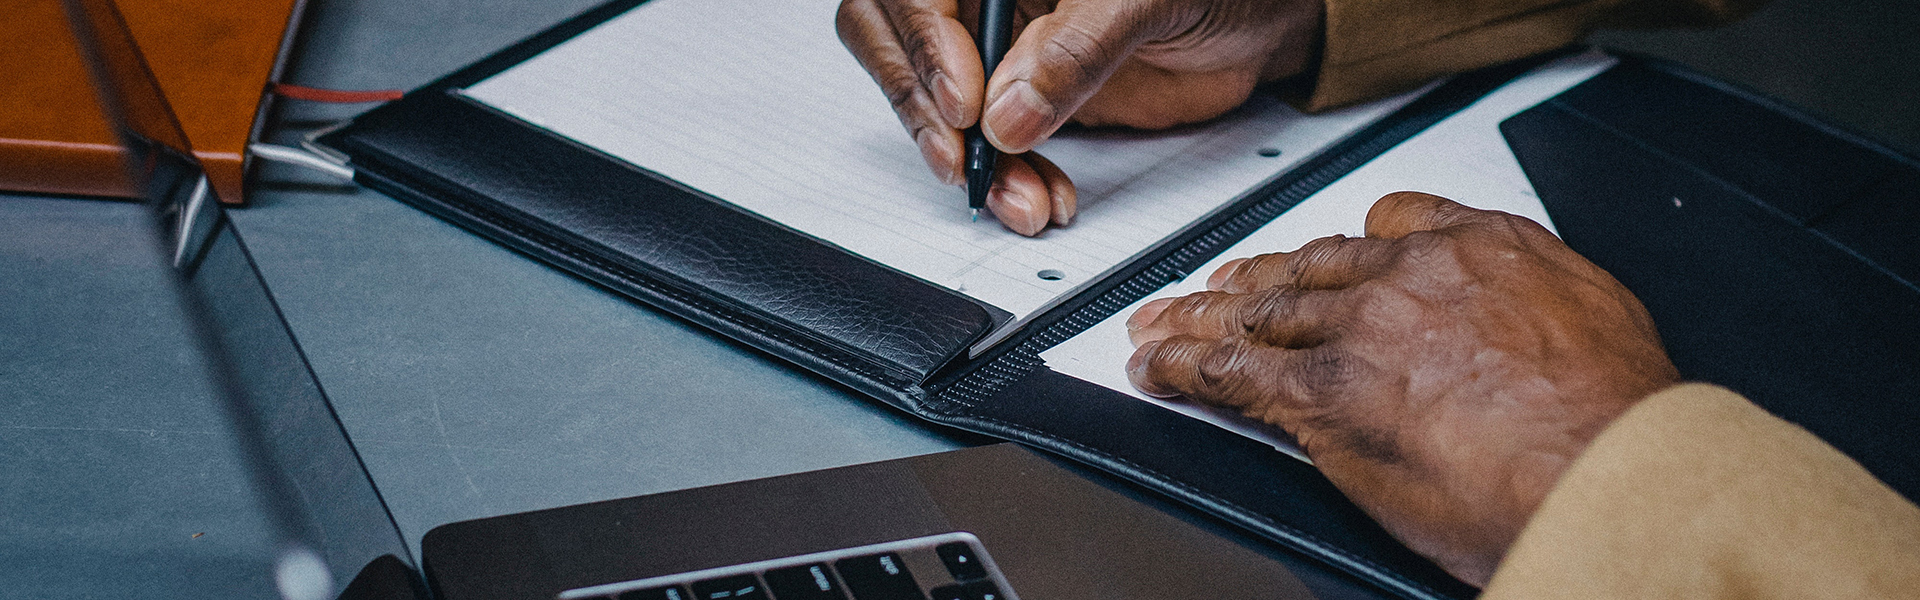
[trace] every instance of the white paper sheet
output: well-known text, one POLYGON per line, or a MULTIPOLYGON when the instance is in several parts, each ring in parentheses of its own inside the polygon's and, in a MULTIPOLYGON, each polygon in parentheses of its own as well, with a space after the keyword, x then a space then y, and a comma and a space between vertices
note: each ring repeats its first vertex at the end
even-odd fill
POLYGON ((1142 305, 1154 299, 1181 296, 1205 289, 1207 277, 1231 259, 1297 248, 1310 240, 1336 234, 1363 236, 1365 215, 1375 200, 1390 192, 1410 190, 1434 193, 1478 208, 1499 210, 1530 218, 1553 230, 1548 214, 1498 130, 1499 123, 1601 72, 1617 61, 1596 52, 1569 57, 1539 68, 1386 153, 1320 191, 1216 257, 1183 281, 1175 282, 1078 335, 1042 353, 1041 357, 1051 369, 1199 418, 1260 441, 1301 460, 1307 459, 1282 431, 1231 412, 1145 396, 1129 384, 1124 367, 1133 350, 1124 322, 1142 305))
POLYGON ((1013 313, 1017 324, 1160 241, 1411 99, 1412 95, 1324 115, 1306 116, 1272 99, 1256 99, 1234 114, 1209 124, 1168 132, 1081 131, 1062 134, 1039 149, 1072 177, 1079 191, 1079 215, 1073 225, 1026 239, 989 220, 969 222, 963 190, 935 182, 877 87, 833 33, 837 0, 654 0, 463 91, 467 97, 914 276, 948 287, 1013 313), (1266 147, 1282 151, 1276 158, 1259 155, 1266 147))

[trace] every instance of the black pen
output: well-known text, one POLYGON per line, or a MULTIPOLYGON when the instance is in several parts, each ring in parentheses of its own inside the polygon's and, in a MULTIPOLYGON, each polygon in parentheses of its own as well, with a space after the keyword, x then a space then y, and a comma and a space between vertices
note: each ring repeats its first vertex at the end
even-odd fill
MULTIPOLYGON (((989 81, 1011 44, 1014 8, 1014 0, 983 0, 976 42, 984 67, 983 81, 989 81)), ((984 137, 980 122, 965 131, 965 167, 967 179, 968 203, 973 220, 977 221, 979 210, 983 208, 994 177, 994 170, 999 152, 984 137)))

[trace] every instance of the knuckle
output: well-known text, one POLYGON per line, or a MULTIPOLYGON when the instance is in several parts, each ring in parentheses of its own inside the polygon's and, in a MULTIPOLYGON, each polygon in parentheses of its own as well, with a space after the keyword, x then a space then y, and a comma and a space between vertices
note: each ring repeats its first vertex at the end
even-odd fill
POLYGON ((1298 290, 1285 287, 1272 287, 1260 293, 1254 302, 1248 303, 1246 309, 1241 316, 1241 325, 1246 333, 1258 333, 1271 328, 1290 317, 1296 307, 1300 294, 1298 290))
POLYGON ((880 86, 888 102, 904 127, 915 136, 932 123, 926 105, 925 93, 913 73, 903 67, 895 65, 883 65, 873 70, 873 77, 880 86))
POLYGON ((1213 291, 1201 291, 1182 297, 1174 302, 1165 312, 1182 321, 1189 321, 1203 318, 1212 312, 1213 305, 1230 296, 1224 293, 1213 291))
POLYGON ((1501 212, 1498 216, 1505 229, 1511 232, 1512 236, 1518 241, 1525 242, 1542 242, 1546 241, 1559 242, 1559 238, 1539 223, 1527 217, 1501 212))
MULTIPOLYGON (((1290 258, 1287 253, 1270 253, 1259 255, 1249 258, 1238 266, 1228 277, 1227 285, 1236 287, 1251 291, 1268 279, 1265 275, 1271 273, 1276 269, 1284 269, 1290 258)), ((1273 284, 1269 283, 1264 287, 1269 287, 1273 284)))
POLYGON ((1469 224, 1478 223, 1500 222, 1514 216, 1509 213, 1497 210, 1476 208, 1455 202, 1448 201, 1444 206, 1443 212, 1452 222, 1469 224))
POLYGON ((903 127, 908 131, 910 139, 918 140, 921 132, 929 127, 929 120, 923 111, 919 109, 916 97, 917 92, 912 89, 900 89, 888 87, 885 94, 903 127))
POLYGON ((904 25, 901 29, 902 43, 911 62, 920 70, 931 70, 936 63, 937 45, 934 38, 934 33, 941 25, 940 20, 946 18, 938 14, 927 12, 914 12, 903 19, 904 25))
POLYGON ((1193 380, 1204 346, 1192 339, 1176 337, 1156 343, 1152 348, 1146 351, 1146 379, 1162 389, 1185 394, 1193 391, 1189 383, 1193 380))
POLYGON ((1231 396, 1240 389, 1239 383, 1255 371, 1256 366, 1252 358, 1253 354, 1248 345, 1236 341, 1214 345, 1198 357, 1195 365, 1202 393, 1215 397, 1231 396))
POLYGON ((1077 83, 1088 84, 1100 80, 1105 74, 1106 66, 1104 57, 1111 56, 1107 42, 1099 35, 1071 22, 1064 22, 1047 37, 1043 46, 1044 63, 1063 62, 1072 67, 1071 74, 1077 83))
POLYGON ((1147 358, 1150 365, 1163 368, 1156 371, 1162 374, 1193 362, 1192 354, 1194 347, 1192 340, 1176 336, 1156 343, 1148 352, 1147 358))
POLYGON ((886 73, 880 74, 883 81, 883 90, 889 102, 895 111, 905 117, 913 108, 915 96, 918 92, 917 82, 911 81, 909 76, 897 72, 893 69, 885 69, 886 73))
POLYGON ((1439 257, 1451 252, 1453 244, 1452 237, 1435 232, 1422 230, 1413 232, 1399 240, 1400 249, 1403 256, 1413 260, 1425 260, 1439 257))
POLYGON ((1287 276, 1298 277, 1309 270, 1328 265, 1334 262, 1338 253, 1348 240, 1345 235, 1335 235, 1314 239, 1295 251, 1293 259, 1287 263, 1287 276))
POLYGON ((1300 252, 1308 251, 1325 252, 1337 248, 1348 240, 1349 238, 1343 234, 1335 234, 1313 239, 1301 246, 1300 252))
POLYGON ((1435 202, 1439 197, 1428 193, 1413 191, 1406 191, 1402 190, 1386 194, 1379 200, 1382 202, 1391 202, 1397 204, 1430 204, 1435 202))
POLYGON ((1369 218, 1377 215, 1384 218, 1403 219, 1413 221, 1421 220, 1430 211, 1436 197, 1425 193, 1410 191, 1398 191, 1384 195, 1377 200, 1369 212, 1369 218))

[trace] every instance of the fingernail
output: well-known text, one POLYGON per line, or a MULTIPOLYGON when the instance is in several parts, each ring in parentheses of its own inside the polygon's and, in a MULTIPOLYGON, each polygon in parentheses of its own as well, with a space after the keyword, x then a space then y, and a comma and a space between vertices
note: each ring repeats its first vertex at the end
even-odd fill
POLYGON ((1036 201, 1014 191, 1008 187, 996 185, 990 191, 989 204, 994 207, 994 213, 1004 225, 1022 235, 1029 236, 1036 236, 1045 228, 1049 211, 1035 208, 1036 204, 1044 201, 1036 201))
POLYGON ((1241 265, 1248 260, 1245 258, 1238 258, 1225 263, 1221 267, 1211 274, 1207 282, 1208 288, 1212 290, 1224 290, 1224 286, 1231 275, 1238 270, 1241 265))
POLYGON ((1175 299, 1171 298, 1161 298, 1149 302, 1141 306, 1126 322, 1129 332, 1136 331, 1153 323, 1157 318, 1175 299))
POLYGON ((1145 373, 1146 357, 1160 342, 1155 340, 1139 346, 1130 357, 1126 365, 1126 371, 1137 387, 1145 373))
POLYGON ((960 88, 942 71, 934 76, 932 82, 932 91, 935 96, 936 102, 944 120, 951 126, 957 129, 963 129, 972 125, 969 115, 965 114, 960 88))
POLYGON ((1065 189, 1060 189, 1053 187, 1049 187, 1050 201, 1053 208, 1052 217, 1054 225, 1062 227, 1071 225, 1077 205, 1076 190, 1068 184, 1060 187, 1065 189))
POLYGON ((1147 395, 1159 398, 1169 398, 1177 395, 1159 389, 1150 383, 1147 374, 1147 356, 1152 353, 1160 342, 1154 341, 1142 346, 1131 355, 1126 366, 1126 370, 1129 381, 1136 389, 1147 395))
POLYGON ((1032 148, 1048 131, 1054 120, 1054 108, 1026 81, 1020 80, 1012 83, 996 98, 985 112, 982 121, 982 130, 986 137, 996 146, 1007 152, 1022 153, 1032 148))
POLYGON ((931 128, 922 130, 916 137, 916 141, 924 160, 938 180, 949 185, 961 184, 960 174, 953 168, 958 162, 940 136, 931 128))
POLYGON ((1072 224, 1074 214, 1068 204, 1064 202, 1053 202, 1054 210, 1052 216, 1053 224, 1059 227, 1065 227, 1072 224))

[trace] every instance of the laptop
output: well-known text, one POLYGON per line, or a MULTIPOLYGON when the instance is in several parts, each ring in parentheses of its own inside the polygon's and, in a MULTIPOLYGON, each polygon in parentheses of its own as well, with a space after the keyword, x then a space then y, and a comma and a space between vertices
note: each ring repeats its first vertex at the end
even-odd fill
POLYGON ((1329 582, 1310 588, 1300 575, 1305 566, 1219 526, 1010 443, 916 457, 450 524, 429 531, 423 543, 426 572, 440 598, 685 599, 776 598, 863 600, 1218 598, 1305 599, 1339 592, 1371 598, 1329 582))
POLYGON ((106 111, 127 146, 130 170, 150 204, 155 232, 236 435, 276 538, 271 576, 281 597, 291 600, 338 598, 752 600, 1017 600, 1379 597, 1376 591, 1109 477, 1008 444, 454 523, 428 531, 416 562, 392 520, 233 226, 207 192, 204 175, 111 0, 66 0, 106 111))

